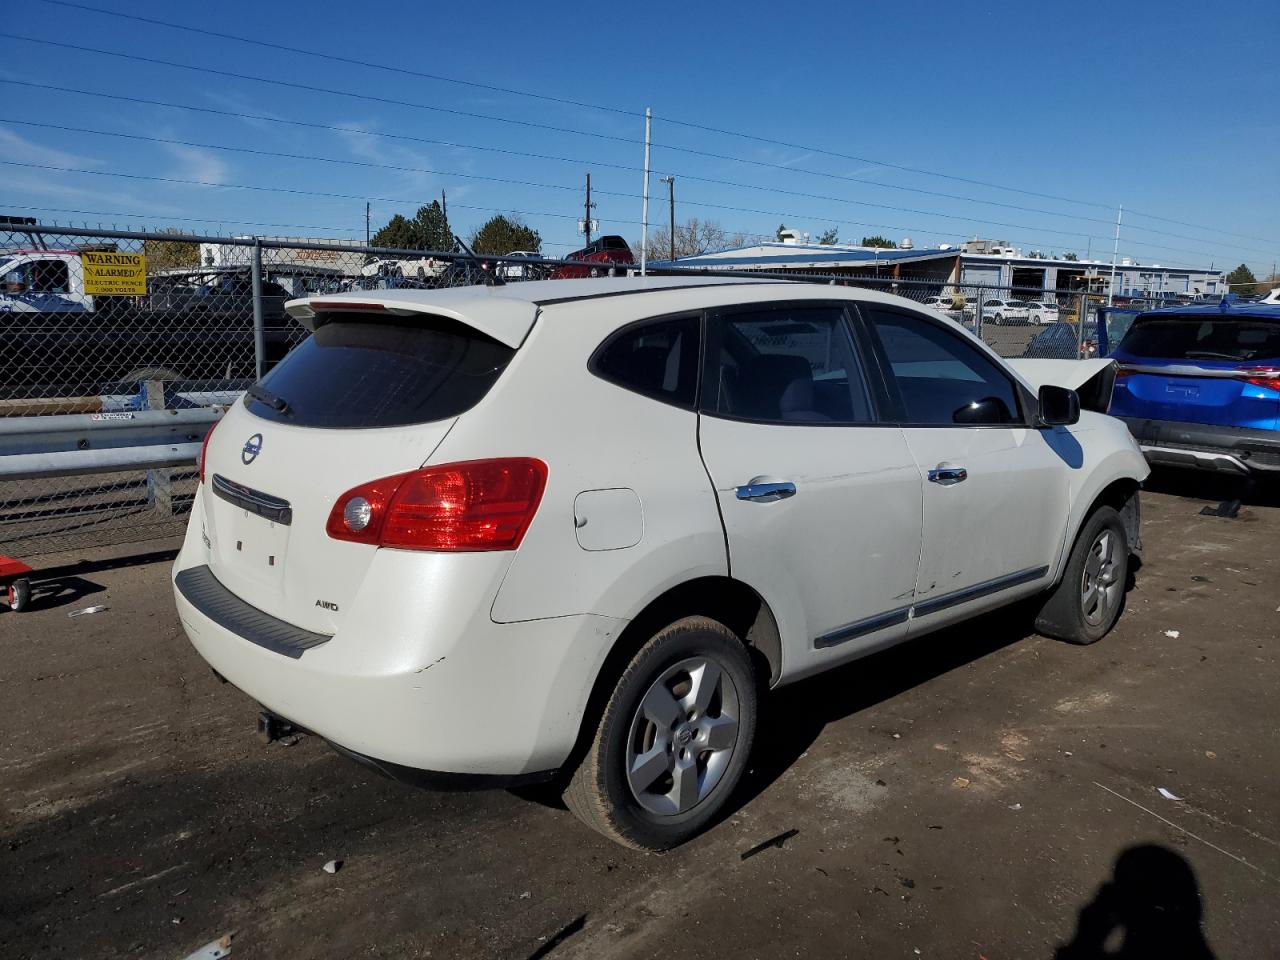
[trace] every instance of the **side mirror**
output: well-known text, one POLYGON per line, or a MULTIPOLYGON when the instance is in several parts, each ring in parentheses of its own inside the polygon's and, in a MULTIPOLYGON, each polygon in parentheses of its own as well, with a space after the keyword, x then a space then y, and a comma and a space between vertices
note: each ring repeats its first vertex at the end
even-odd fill
POLYGON ((1038 423, 1043 426, 1066 426, 1079 422, 1081 407, 1079 397, 1075 390, 1053 385, 1044 385, 1039 388, 1038 399, 1038 423))
POLYGON ((21 271, 15 270, 6 275, 4 279, 4 284, 6 291, 11 294, 19 294, 27 292, 28 288, 21 271))

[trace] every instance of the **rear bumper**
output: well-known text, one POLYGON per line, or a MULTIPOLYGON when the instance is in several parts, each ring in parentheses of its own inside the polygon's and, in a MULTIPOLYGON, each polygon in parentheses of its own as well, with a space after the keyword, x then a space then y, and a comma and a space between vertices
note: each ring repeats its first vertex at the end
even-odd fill
MULTIPOLYGON (((595 677, 624 621, 589 614, 498 625, 489 617, 489 605, 474 605, 465 612, 436 609, 398 581, 391 567, 413 566, 414 558, 387 556, 381 577, 376 563, 362 586, 360 599, 386 612, 377 620, 348 616, 339 632, 325 642, 305 649, 272 649, 259 634, 248 639, 235 628, 265 615, 232 596, 245 609, 231 617, 224 595, 217 607, 175 583, 174 594, 180 621, 191 643, 216 672, 271 712, 327 740, 341 752, 396 779, 436 786, 498 786, 538 779, 563 764, 574 746, 595 677)), ((207 563, 196 517, 174 568, 174 579, 207 563)))
POLYGON ((1239 475, 1280 475, 1280 431, 1273 431, 1217 425, 1121 417, 1152 465, 1176 466, 1239 475))

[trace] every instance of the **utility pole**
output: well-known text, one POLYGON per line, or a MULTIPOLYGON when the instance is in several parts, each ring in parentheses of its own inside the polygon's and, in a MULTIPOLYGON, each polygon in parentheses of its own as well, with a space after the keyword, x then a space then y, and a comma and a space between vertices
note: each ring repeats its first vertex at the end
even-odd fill
POLYGON ((585 236, 584 246, 589 246, 591 242, 591 234, 592 210, 594 206, 591 200, 591 179, 589 171, 586 176, 585 202, 584 209, 583 228, 585 236))
POLYGON ((646 107, 645 118, 645 142, 642 211, 641 262, 641 276, 647 275, 648 216, 651 133, 651 108, 646 107))
POLYGON ((366 205, 366 247, 370 245, 370 204, 367 200, 366 205))
POLYGON ((446 191, 442 189, 441 203, 442 213, 442 218, 447 225, 447 200, 446 191))
POLYGON ((660 178, 661 182, 667 184, 669 189, 669 227, 670 259, 673 263, 676 258, 675 233, 674 181, 676 177, 672 176, 664 176, 660 178))
POLYGON ((1122 218, 1123 206, 1118 207, 1115 236, 1108 293, 1108 306, 1112 305, 1114 297, 1115 279, 1122 218))

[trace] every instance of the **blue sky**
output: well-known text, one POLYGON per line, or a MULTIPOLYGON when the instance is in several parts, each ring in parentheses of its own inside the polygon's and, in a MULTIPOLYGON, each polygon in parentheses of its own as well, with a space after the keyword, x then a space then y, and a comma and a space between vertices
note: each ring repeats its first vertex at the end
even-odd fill
POLYGON ((773 3, 617 5, 381 3, 370 7, 334 2, 225 2, 210 8, 140 0, 84 0, 84 4, 430 74, 614 107, 605 111, 268 49, 37 0, 25 0, 0 32, 316 87, 303 89, 1 37, 0 209, 50 220, 313 237, 363 236, 365 198, 372 202, 374 227, 447 191, 454 228, 463 234, 495 212, 520 212, 557 256, 573 248, 584 174, 590 170, 602 231, 639 239, 643 107, 654 108, 651 223, 667 217, 663 171, 676 175, 677 216, 716 220, 728 230, 771 235, 781 221, 815 235, 833 226, 846 242, 876 233, 925 245, 982 236, 1043 250, 1109 258, 1116 206, 1126 206, 1120 253, 1147 263, 1231 266, 1245 260, 1261 275, 1280 255, 1280 128, 1273 106, 1280 84, 1280 4, 1250 0, 1223 8, 1180 2, 826 4, 811 8, 773 3), (55 87, 204 108, 202 112, 49 89, 55 87), (751 134, 770 143, 680 125, 676 120, 751 134), (181 142, 163 143, 54 128, 70 127, 181 142))

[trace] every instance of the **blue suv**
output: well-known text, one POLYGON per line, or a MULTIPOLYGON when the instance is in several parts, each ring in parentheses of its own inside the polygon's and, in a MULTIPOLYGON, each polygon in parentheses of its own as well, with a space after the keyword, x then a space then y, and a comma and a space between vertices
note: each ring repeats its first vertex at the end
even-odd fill
POLYGON ((1150 463, 1221 471, 1239 475, 1280 477, 1280 304, 1244 303, 1229 299, 1218 304, 1163 308, 1139 314, 1111 356, 1119 364, 1110 413, 1125 421, 1150 463))

